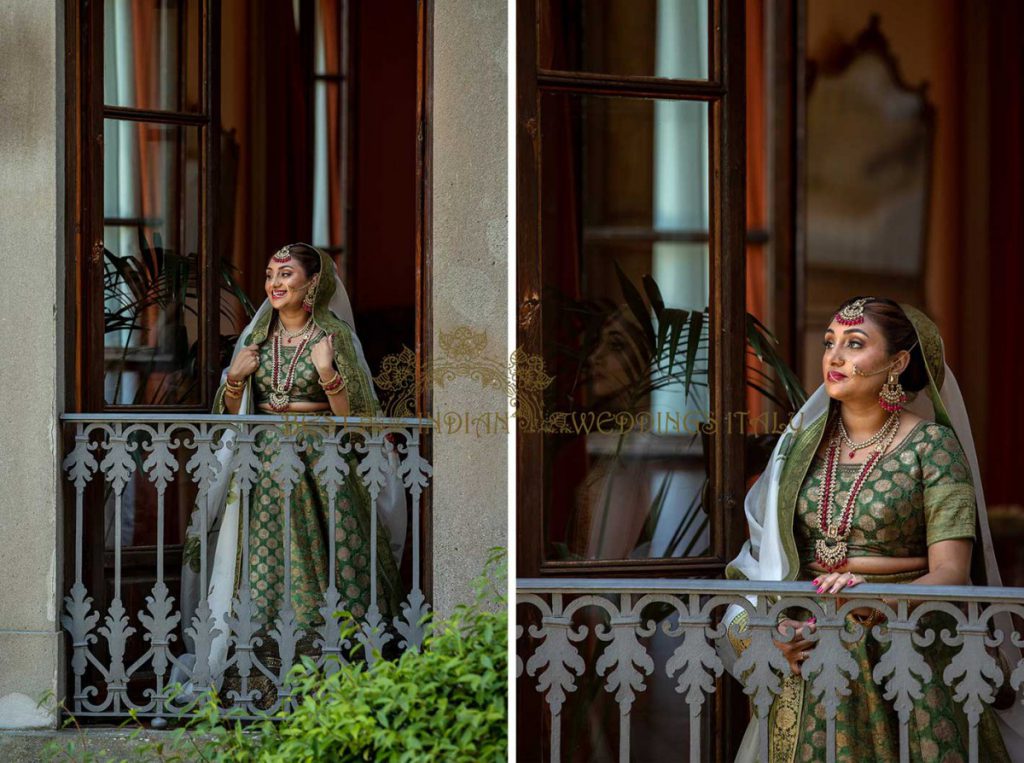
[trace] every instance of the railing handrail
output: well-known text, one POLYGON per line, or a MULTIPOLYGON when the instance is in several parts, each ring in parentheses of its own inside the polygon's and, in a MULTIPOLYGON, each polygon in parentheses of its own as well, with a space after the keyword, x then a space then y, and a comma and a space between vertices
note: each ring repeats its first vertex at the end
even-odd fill
MULTIPOLYGON (((688 594, 745 594, 816 595, 809 581, 753 581, 749 580, 642 578, 516 578, 517 593, 583 594, 604 593, 638 594, 653 593, 688 594)), ((906 584, 892 583, 864 583, 846 591, 845 598, 894 598, 932 601, 937 600, 996 602, 1024 602, 1024 588, 1011 587, 937 585, 915 585, 910 590, 906 584)))
POLYGON ((309 416, 324 423, 347 425, 373 425, 383 427, 409 427, 434 428, 435 421, 431 418, 355 416, 328 416, 319 411, 286 413, 282 414, 205 414, 185 412, 175 413, 152 413, 148 412, 128 413, 103 412, 99 413, 64 413, 59 416, 61 421, 71 423, 96 423, 125 422, 138 423, 142 422, 165 423, 187 422, 200 423, 233 423, 256 424, 293 423, 300 417, 309 416))

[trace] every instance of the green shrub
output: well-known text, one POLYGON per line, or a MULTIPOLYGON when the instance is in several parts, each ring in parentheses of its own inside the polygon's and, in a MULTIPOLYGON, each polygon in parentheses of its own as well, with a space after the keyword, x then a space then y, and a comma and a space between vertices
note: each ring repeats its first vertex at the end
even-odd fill
POLYGON ((475 601, 458 607, 451 618, 435 622, 421 652, 408 651, 395 661, 379 660, 371 668, 361 661, 342 666, 332 676, 318 670, 308 658, 291 670, 291 685, 298 698, 295 710, 279 713, 278 718, 244 725, 219 707, 216 696, 207 697, 194 720, 160 742, 145 742, 139 750, 148 759, 181 760, 286 762, 315 761, 504 761, 507 756, 507 623, 504 552, 494 548, 483 576, 475 581, 475 601))

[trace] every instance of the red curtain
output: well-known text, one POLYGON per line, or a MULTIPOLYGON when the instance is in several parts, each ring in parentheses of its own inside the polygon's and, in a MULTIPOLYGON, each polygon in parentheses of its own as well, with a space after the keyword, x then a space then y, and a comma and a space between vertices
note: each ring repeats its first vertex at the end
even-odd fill
MULTIPOLYGON (((329 242, 333 245, 344 245, 343 211, 341 202, 343 191, 341 127, 341 83, 332 83, 326 87, 327 134, 328 150, 328 184, 329 242)), ((342 64, 344 52, 341 37, 341 0, 320 0, 321 27, 323 31, 324 61, 324 72, 341 75, 344 71, 342 64)))
MULTIPOLYGON (((987 395, 992 402, 987 449, 988 457, 982 467, 986 498, 989 505, 1006 504, 1024 506, 1024 492, 1019 477, 1024 473, 1024 450, 1020 445, 1020 429, 1024 421, 1024 406, 1019 389, 1024 373, 1024 354, 1018 351, 1019 315, 1016 307, 1024 281, 1024 161, 1021 137, 1024 133, 1024 49, 1021 45, 1020 30, 1024 28, 1024 5, 1013 0, 992 3, 989 48, 989 71, 993 74, 988 81, 990 110, 989 165, 990 282, 991 296, 986 305, 965 305, 966 314, 977 308, 989 310, 988 324, 996 340, 991 344, 988 358, 987 395)), ((968 351, 967 362, 972 362, 968 351)))
POLYGON ((234 220, 222 219, 220 225, 234 225, 233 252, 224 254, 240 269, 241 281, 248 294, 258 300, 263 291, 263 268, 270 254, 285 243, 310 240, 312 229, 312 190, 310 130, 312 116, 309 98, 313 52, 303 48, 290 0, 264 0, 256 4, 241 0, 225 0, 222 9, 221 56, 221 101, 223 130, 238 144, 238 177, 235 189, 234 220))

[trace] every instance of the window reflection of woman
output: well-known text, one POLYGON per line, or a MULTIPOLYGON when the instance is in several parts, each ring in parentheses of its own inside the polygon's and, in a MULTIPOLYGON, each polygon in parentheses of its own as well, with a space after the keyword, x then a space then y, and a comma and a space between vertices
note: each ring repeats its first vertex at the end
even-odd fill
MULTIPOLYGON (((619 433, 614 417, 620 414, 637 414, 647 398, 639 392, 649 372, 650 356, 642 329, 625 305, 613 310, 603 322, 594 348, 588 356, 584 372, 590 401, 588 414, 593 414, 593 431, 587 434, 588 468, 585 478, 576 491, 573 517, 570 524, 568 545, 571 553, 586 558, 624 559, 637 555, 651 500, 651 466, 632 451, 636 442, 644 436, 635 432, 619 433)), ((631 426, 627 417, 625 426, 631 426)))

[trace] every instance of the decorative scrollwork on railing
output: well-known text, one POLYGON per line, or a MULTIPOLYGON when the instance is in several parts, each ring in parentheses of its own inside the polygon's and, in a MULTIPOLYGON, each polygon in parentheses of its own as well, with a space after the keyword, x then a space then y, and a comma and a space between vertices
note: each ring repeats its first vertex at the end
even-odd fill
POLYGON ((430 607, 420 587, 420 500, 432 477, 432 467, 420 452, 421 433, 431 422, 418 419, 303 418, 267 416, 137 416, 70 414, 63 418, 73 429, 73 443, 62 464, 75 496, 75 578, 65 598, 62 622, 72 646, 69 710, 76 715, 127 716, 130 712, 159 719, 182 715, 171 696, 171 675, 184 676, 193 696, 210 687, 222 687, 229 669, 235 682, 221 696, 251 718, 271 714, 293 702, 286 678, 304 639, 312 643, 318 665, 331 672, 348 660, 353 646, 360 644, 367 661, 393 641, 399 649, 420 649, 427 631, 430 607), (284 496, 285 602, 270 623, 258 619, 248 575, 241 574, 227 610, 221 614, 210 607, 207 530, 211 525, 209 496, 229 479, 240 500, 240 564, 249 567, 249 506, 266 465, 284 496), (291 603, 290 498, 306 467, 301 455, 309 452, 313 442, 319 455, 310 466, 328 496, 329 584, 318 609, 322 619, 310 634, 300 627, 291 603), (370 607, 354 624, 354 639, 346 639, 342 614, 351 607, 336 583, 338 492, 350 480, 359 480, 371 497, 370 538, 370 607), (388 479, 404 492, 412 517, 413 581, 398 612, 386 618, 376 605, 378 521, 376 503, 388 479), (196 486, 196 528, 200 599, 189 622, 182 621, 178 595, 165 582, 165 497, 169 486, 185 474, 196 486), (156 580, 141 611, 127 612, 122 590, 122 539, 119 531, 130 485, 147 479, 156 493, 156 580), (105 503, 113 505, 113 592, 104 613, 96 608, 83 576, 84 505, 95 476, 101 474, 105 503), (279 659, 270 665, 259 655, 269 637, 279 659), (194 663, 182 655, 182 634, 194 648, 194 663), (226 658, 212 659, 221 636, 226 636, 226 658), (269 463, 260 448, 273 447, 269 463))
MULTIPOLYGON (((914 710, 928 700, 924 688, 938 679, 948 686, 952 701, 963 709, 969 726, 965 757, 977 762, 980 719, 1005 685, 1020 693, 1024 680, 1024 661, 1018 652, 1024 641, 1010 617, 1024 618, 1024 589, 882 585, 862 585, 857 598, 838 603, 834 597, 809 595, 807 582, 772 583, 711 580, 582 580, 532 579, 518 581, 516 674, 521 690, 542 695, 551 727, 542 752, 553 762, 580 751, 563 749, 563 710, 584 683, 589 688, 575 701, 590 702, 602 688, 619 709, 618 759, 633 760, 630 732, 637 697, 657 673, 673 679, 681 702, 680 715, 689 717, 689 760, 701 760, 702 712, 707 701, 728 679, 737 681, 751 701, 761 759, 769 758, 769 723, 797 722, 784 698, 794 685, 804 686, 825 724, 823 759, 836 760, 836 719, 855 682, 875 681, 900 720, 900 754, 909 756, 914 740, 906 734, 914 710), (816 626, 799 636, 814 643, 796 676, 778 645, 796 637, 795 631, 779 625, 794 608, 811 613, 816 626), (870 633, 851 612, 864 607, 877 607, 889 619, 867 626, 883 651, 867 676, 851 654, 851 645, 870 633), (941 676, 935 675, 927 651, 939 642, 952 649, 941 676), (996 657, 1003 641, 1017 649, 1012 665, 996 657), (655 648, 654 636, 672 640, 655 648)), ((573 716, 598 722, 578 708, 573 716)), ((532 728, 541 720, 530 718, 525 723, 532 728)))

